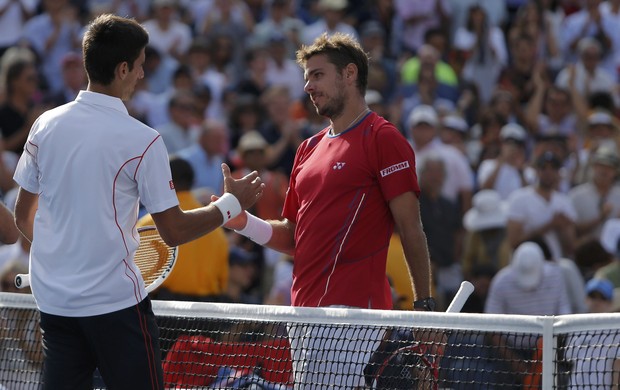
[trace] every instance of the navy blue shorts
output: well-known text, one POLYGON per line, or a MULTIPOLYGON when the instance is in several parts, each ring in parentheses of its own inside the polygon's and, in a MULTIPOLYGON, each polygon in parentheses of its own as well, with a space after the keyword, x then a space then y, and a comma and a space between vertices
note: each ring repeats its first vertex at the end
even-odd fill
POLYGON ((122 310, 102 315, 86 317, 66 317, 41 313, 41 327, 43 335, 44 363, 44 389, 55 390, 66 389, 78 390, 93 389, 93 372, 98 368, 108 390, 134 389, 139 390, 164 390, 161 356, 159 345, 159 332, 148 296, 141 303, 122 310))

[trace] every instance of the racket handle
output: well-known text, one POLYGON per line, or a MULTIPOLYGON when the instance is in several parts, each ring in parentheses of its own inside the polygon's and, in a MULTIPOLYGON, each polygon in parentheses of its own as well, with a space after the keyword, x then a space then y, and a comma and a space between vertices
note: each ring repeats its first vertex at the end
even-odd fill
POLYGON ((18 288, 25 288, 30 286, 30 278, 29 274, 17 274, 15 278, 15 286, 18 288))
POLYGON ((452 301, 446 311, 447 312, 457 313, 461 311, 464 305, 471 294, 474 290, 473 284, 468 281, 463 281, 460 286, 460 287, 452 301))

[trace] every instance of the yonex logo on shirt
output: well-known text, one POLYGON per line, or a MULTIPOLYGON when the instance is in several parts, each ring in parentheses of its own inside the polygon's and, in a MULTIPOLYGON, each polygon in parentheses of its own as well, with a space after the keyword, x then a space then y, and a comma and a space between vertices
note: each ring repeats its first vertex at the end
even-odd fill
POLYGON ((171 190, 174 190, 175 188, 173 180, 170 180, 169 182, 169 186, 171 190))
POLYGON ((334 170, 340 170, 344 167, 346 163, 344 162, 336 162, 334 166, 331 168, 334 170))
POLYGON ((381 177, 384 177, 395 172, 405 169, 409 168, 409 163, 408 161, 404 161, 399 163, 398 163, 391 166, 380 171, 381 177))

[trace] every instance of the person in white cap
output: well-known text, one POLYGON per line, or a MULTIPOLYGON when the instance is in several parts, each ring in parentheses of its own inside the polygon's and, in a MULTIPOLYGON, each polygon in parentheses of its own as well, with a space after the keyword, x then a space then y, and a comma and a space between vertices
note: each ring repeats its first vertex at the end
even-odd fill
POLYGON ((473 172, 466 157, 454 146, 444 144, 440 139, 438 135, 438 128, 440 124, 438 116, 434 108, 428 105, 419 105, 412 110, 407 121, 407 127, 410 133, 415 153, 420 160, 430 153, 440 155, 444 161, 446 169, 446 176, 442 192, 445 197, 456 204, 460 205, 461 213, 464 214, 471 206, 471 202, 474 180, 473 172))
POLYGON ((620 185, 617 181, 620 164, 620 158, 615 148, 607 146, 601 146, 592 155, 590 162, 591 175, 588 181, 572 188, 568 194, 577 213, 576 226, 577 239, 579 243, 592 239, 599 239, 603 225, 610 218, 620 217, 620 185))
POLYGON ((527 156, 526 152, 527 134, 525 130, 519 125, 514 123, 510 123, 503 126, 500 131, 501 146, 499 156, 494 159, 487 159, 482 161, 479 167, 477 176, 479 185, 481 189, 493 189, 498 192, 501 198, 505 200, 516 190, 524 187, 533 183, 535 179, 535 172, 531 168, 527 166, 527 156))
MULTIPOLYGON (((532 242, 524 242, 514 251, 510 265, 503 268, 493 277, 485 306, 485 313, 498 314, 537 315, 558 315, 571 314, 571 309, 564 277, 558 266, 552 262, 545 261, 543 252, 540 246, 532 242)), ((532 367, 527 362, 535 353, 539 339, 536 335, 522 334, 509 335, 503 334, 490 335, 492 342, 498 350, 496 354, 502 357, 506 365, 505 369, 520 373, 531 372, 532 367)))

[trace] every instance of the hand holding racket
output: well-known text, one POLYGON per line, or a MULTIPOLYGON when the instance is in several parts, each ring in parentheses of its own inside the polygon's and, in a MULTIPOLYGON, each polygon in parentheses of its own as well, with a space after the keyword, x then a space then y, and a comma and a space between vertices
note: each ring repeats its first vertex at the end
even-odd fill
MULTIPOLYGON (((151 292, 161 285, 170 274, 175 264, 177 256, 177 247, 170 247, 164 242, 155 226, 146 226, 137 229, 140 239, 140 244, 134 256, 134 262, 140 270, 144 281, 147 293, 151 292)), ((15 279, 15 285, 19 288, 24 288, 30 286, 30 274, 18 274, 15 279)))

